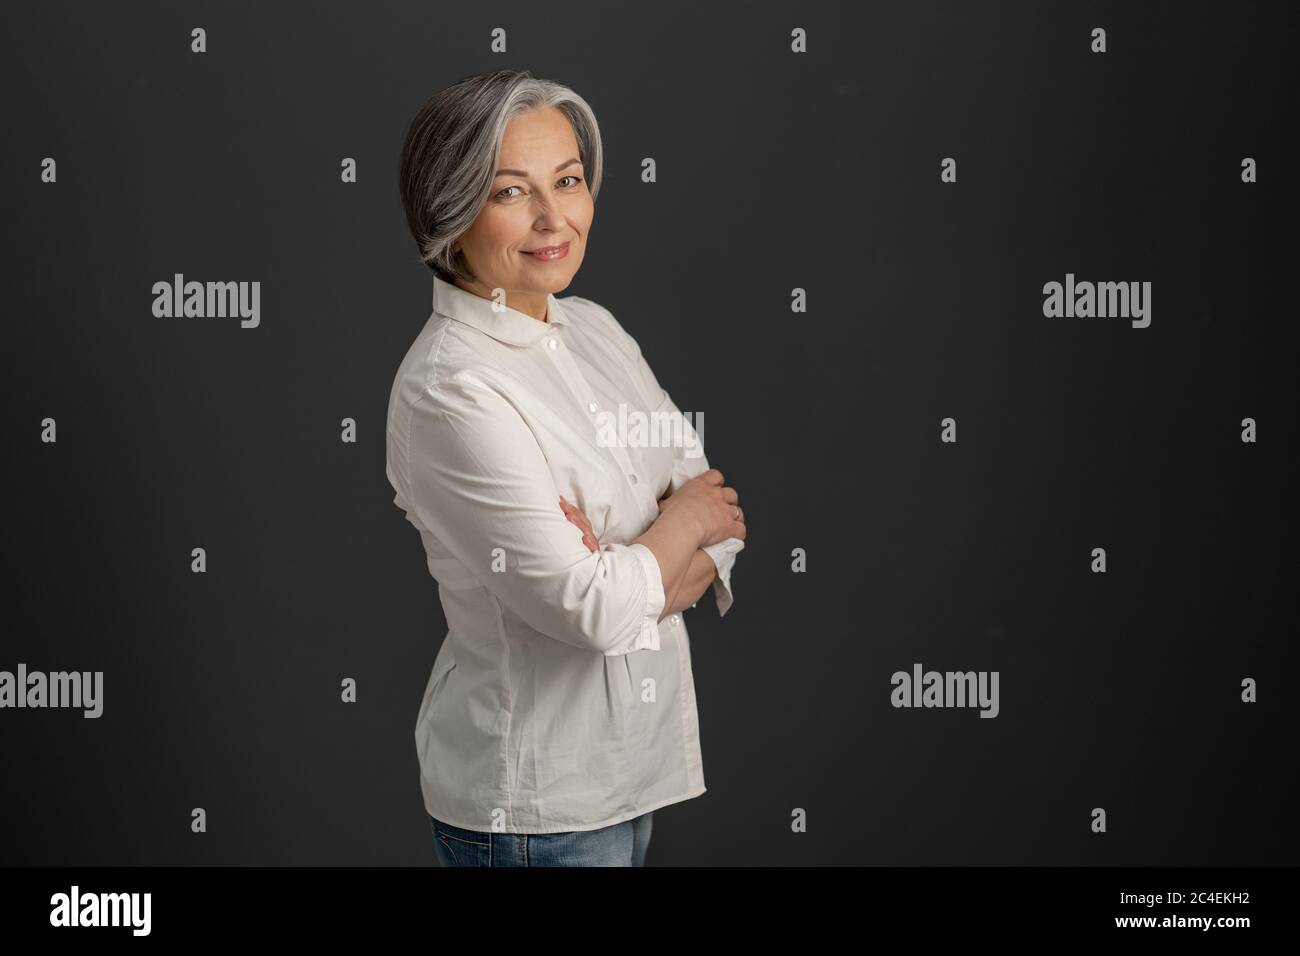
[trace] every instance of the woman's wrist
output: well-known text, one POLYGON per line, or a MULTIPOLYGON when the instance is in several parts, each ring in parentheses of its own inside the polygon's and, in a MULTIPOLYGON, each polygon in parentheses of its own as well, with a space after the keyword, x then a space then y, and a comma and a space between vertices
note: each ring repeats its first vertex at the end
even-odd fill
POLYGON ((695 605, 712 584, 717 575, 717 567, 709 553, 702 549, 695 551, 686 574, 676 588, 670 599, 666 602, 664 615, 683 611, 695 605))
POLYGON ((660 520, 668 519, 674 523, 674 532, 687 535, 694 544, 696 550, 703 548, 707 542, 708 530, 706 522, 694 511, 687 507, 681 507, 661 513, 660 520))

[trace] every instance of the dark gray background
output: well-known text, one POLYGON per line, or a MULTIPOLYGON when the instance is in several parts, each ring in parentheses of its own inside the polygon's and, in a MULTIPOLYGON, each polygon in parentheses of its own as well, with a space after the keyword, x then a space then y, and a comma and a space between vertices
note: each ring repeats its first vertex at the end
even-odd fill
POLYGON ((709 597, 690 616, 708 793, 657 812, 649 864, 1264 864, 1296 862, 1294 443, 1296 17, 1291 4, 920 4, 885 4, 196 4, 27 4, 12 12, 5 33, 5 398, 7 603, 0 669, 104 670, 106 712, 0 710, 2 862, 52 864, 434 864, 412 733, 421 694, 445 627, 417 535, 394 505, 384 471, 384 414, 395 367, 428 315, 431 273, 417 262, 397 198, 396 162, 407 123, 432 92, 467 74, 508 67, 563 81, 590 101, 601 123, 608 162, 586 260, 570 292, 602 302, 631 331, 680 408, 705 412, 708 454, 741 494, 751 535, 735 569, 736 606, 720 620, 709 597), (1002 714, 891 708, 889 675, 918 661, 933 669, 999 670, 1002 714), (1151 280, 1154 321, 1043 318, 1041 285, 1069 272, 1084 280, 1151 280), (263 320, 153 318, 151 285, 178 272, 198 281, 261 281, 263 320), (358 159, 360 183, 339 183, 341 158, 358 159), (490 30, 507 28, 509 53, 489 54, 490 30), (943 417, 958 419, 958 445, 938 442, 943 417), (360 442, 340 444, 339 421, 357 418, 360 442), (190 808, 207 808, 209 833, 190 833, 190 808), (809 30, 809 53, 788 52, 794 26, 809 30), (942 157, 958 159, 958 184, 939 183, 942 157), (359 703, 339 703, 340 680, 358 679, 359 703), (1259 161, 1259 183, 1240 183, 1241 157, 1259 161), (58 159, 58 185, 38 181, 44 156, 58 159), (208 573, 189 572, 191 547, 208 549, 208 573), (208 29, 208 53, 189 53, 192 27, 208 29), (808 289, 809 313, 789 313, 793 287, 808 289), (1109 53, 1089 52, 1092 27, 1107 28, 1109 53), (38 441, 43 417, 58 419, 58 444, 38 441), (1244 676, 1259 680, 1258 704, 1238 700, 1244 676), (1245 416, 1259 420, 1258 444, 1238 441, 1245 416), (659 183, 640 183, 642 157, 657 159, 659 183), (1089 573, 1095 546, 1108 549, 1109 573, 1089 573), (792 548, 808 549, 808 573, 789 572, 792 548), (808 810, 808 833, 789 832, 793 807, 808 810), (1108 833, 1089 832, 1095 806, 1108 810, 1108 833))

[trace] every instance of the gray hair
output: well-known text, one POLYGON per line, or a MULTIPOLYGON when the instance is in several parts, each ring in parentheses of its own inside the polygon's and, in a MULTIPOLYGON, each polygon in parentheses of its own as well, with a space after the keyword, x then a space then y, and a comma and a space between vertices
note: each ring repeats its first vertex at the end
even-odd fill
POLYGON ((399 185, 408 225, 418 247, 420 260, 447 282, 474 278, 461 252, 452 252, 452 244, 470 228, 489 198, 506 126, 514 116, 541 108, 555 107, 561 110, 573 128, 592 199, 599 191, 602 172, 602 148, 598 124, 588 103, 568 87, 553 81, 533 77, 529 71, 502 70, 465 77, 437 93, 423 106, 410 125, 401 153, 399 185))

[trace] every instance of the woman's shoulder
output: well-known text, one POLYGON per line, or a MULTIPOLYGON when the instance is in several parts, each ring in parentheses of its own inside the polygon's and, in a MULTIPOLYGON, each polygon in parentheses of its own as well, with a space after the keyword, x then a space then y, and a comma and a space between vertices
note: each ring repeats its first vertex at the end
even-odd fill
POLYGON ((395 377, 390 403, 404 401, 408 404, 436 404, 439 398, 470 386, 485 386, 492 377, 494 366, 482 353, 481 336, 436 312, 431 315, 401 361, 395 377))
POLYGON ((566 315, 596 334, 615 343, 624 351, 632 354, 639 350, 637 343, 615 316, 611 310, 589 298, 574 295, 556 299, 565 311, 566 315))

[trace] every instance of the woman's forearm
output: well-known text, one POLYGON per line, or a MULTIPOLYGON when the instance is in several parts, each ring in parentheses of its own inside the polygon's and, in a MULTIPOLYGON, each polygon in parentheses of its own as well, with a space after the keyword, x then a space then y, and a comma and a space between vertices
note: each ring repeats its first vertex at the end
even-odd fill
POLYGON ((688 570, 674 594, 668 597, 666 604, 666 613, 680 612, 694 605, 710 586, 716 577, 717 569, 713 560, 705 550, 701 549, 695 552, 688 570))
POLYGON ((678 596, 693 567, 697 553, 712 563, 708 556, 700 551, 704 533, 700 525, 681 512, 663 512, 651 527, 633 542, 644 545, 653 553, 660 568, 665 599, 665 607, 660 619, 682 608, 671 608, 668 603, 670 596, 678 596))

